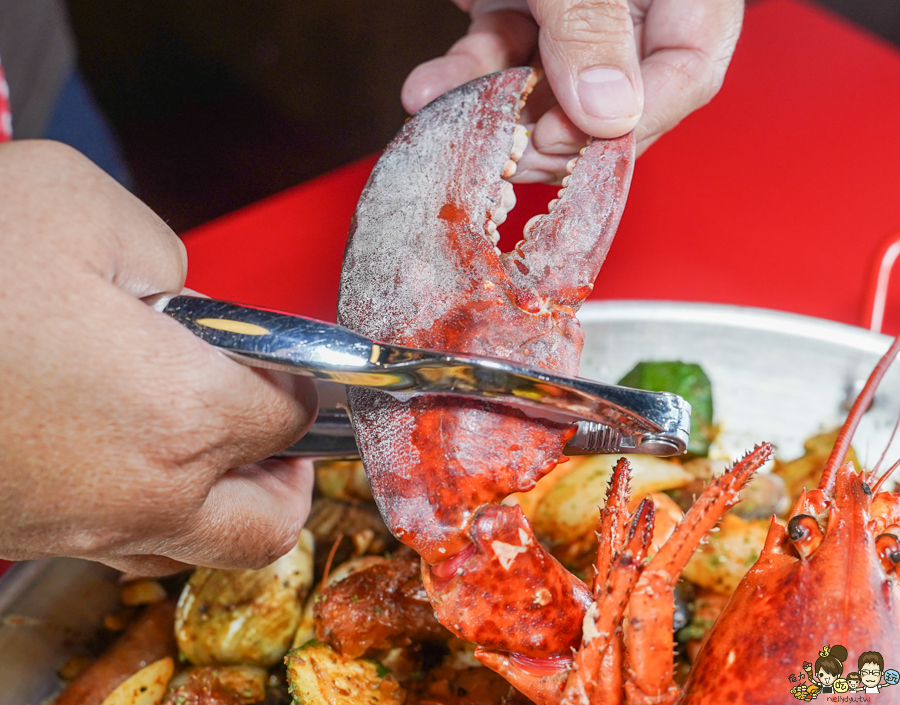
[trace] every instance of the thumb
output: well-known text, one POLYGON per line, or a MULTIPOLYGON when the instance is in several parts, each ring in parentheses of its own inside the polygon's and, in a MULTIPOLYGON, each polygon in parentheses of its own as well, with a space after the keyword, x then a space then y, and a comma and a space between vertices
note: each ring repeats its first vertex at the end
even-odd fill
POLYGON ((606 138, 620 137, 635 128, 640 118, 643 107, 643 90, 633 24, 627 0, 529 0, 533 14, 540 28, 539 45, 544 70, 562 109, 578 128, 590 135, 606 138))

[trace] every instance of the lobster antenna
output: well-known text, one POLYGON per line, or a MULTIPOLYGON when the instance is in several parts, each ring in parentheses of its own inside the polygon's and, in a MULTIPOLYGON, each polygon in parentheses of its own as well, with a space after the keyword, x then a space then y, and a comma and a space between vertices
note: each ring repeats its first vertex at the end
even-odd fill
POLYGON ((838 435, 834 448, 826 463, 820 483, 819 489, 829 494, 833 493, 836 480, 836 470, 843 464, 853 436, 865 412, 868 408, 874 396, 875 391, 887 370, 900 351, 900 336, 894 339, 889 349, 880 360, 870 375, 862 391, 854 403, 843 426, 838 435))
POLYGON ((881 486, 884 482, 900 465, 900 460, 898 460, 879 478, 875 485, 871 488, 873 493, 873 494, 880 491, 881 486))
MULTIPOLYGON (((898 413, 890 436, 877 463, 875 465, 867 474, 867 481, 875 477, 883 462, 891 445, 892 445, 900 425, 900 413, 898 413)), ((890 474, 896 468, 895 464, 886 474, 890 474)))

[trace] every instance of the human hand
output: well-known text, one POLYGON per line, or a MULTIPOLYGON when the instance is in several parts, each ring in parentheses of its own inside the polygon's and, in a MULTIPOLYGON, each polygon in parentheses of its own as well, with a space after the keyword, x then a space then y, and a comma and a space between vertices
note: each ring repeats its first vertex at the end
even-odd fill
POLYGON ((294 546, 309 508, 313 471, 308 461, 270 461, 250 465, 295 441, 316 415, 316 391, 310 380, 255 371, 231 360, 140 299, 182 291, 186 269, 184 246, 160 218, 77 152, 54 143, 37 141, 0 144, 0 488, 0 557, 15 560, 61 555, 84 557, 144 575, 171 572, 189 564, 223 567, 262 567, 294 546))
POLYGON ((612 139, 635 129, 638 154, 694 110, 707 103, 719 90, 740 33, 744 0, 490 0, 452 0, 473 18, 467 35, 452 46, 447 55, 419 65, 407 78, 402 91, 403 106, 412 114, 444 92, 477 77, 513 66, 531 63, 542 66, 550 86, 539 84, 524 110, 522 121, 530 129, 531 141, 512 181, 560 181, 566 174, 565 165, 584 145, 588 135, 612 139))

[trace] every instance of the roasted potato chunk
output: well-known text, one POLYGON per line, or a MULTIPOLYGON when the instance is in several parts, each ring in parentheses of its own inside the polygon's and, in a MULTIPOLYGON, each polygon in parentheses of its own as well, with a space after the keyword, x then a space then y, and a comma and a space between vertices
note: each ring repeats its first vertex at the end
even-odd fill
POLYGON ((225 665, 242 663, 265 667, 273 665, 281 659, 289 648, 300 619, 303 602, 313 583, 313 540, 310 531, 304 530, 296 547, 271 565, 260 570, 231 571, 199 568, 184 587, 176 613, 175 635, 181 652, 195 665, 225 665))
POLYGON ((103 700, 102 705, 160 705, 165 695, 167 686, 172 676, 174 669, 173 658, 165 657, 146 666, 120 684, 103 700))
POLYGON ((730 595, 736 588, 742 578, 758 559, 765 542, 771 519, 755 520, 746 520, 730 513, 725 515, 719 525, 719 531, 710 534, 708 543, 699 547, 690 560, 682 573, 682 577, 702 587, 711 589, 723 594, 730 595))

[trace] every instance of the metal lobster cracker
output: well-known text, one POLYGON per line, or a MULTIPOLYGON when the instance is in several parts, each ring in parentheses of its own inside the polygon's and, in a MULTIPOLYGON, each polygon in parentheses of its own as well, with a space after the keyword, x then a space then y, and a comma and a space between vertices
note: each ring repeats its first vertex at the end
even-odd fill
MULTIPOLYGON (((543 550, 519 508, 499 504, 510 493, 528 490, 557 464, 573 425, 536 419, 491 401, 424 397, 401 399, 370 389, 354 388, 348 393, 359 447, 377 503, 392 533, 422 556, 424 583, 439 620, 455 634, 478 645, 476 656, 537 703, 783 702, 791 697, 776 674, 790 672, 802 648, 812 653, 809 643, 785 644, 801 623, 806 641, 819 640, 813 603, 844 617, 821 620, 834 628, 824 638, 844 639, 856 649, 866 627, 897 649, 896 562, 900 557, 897 499, 886 492, 873 496, 871 487, 840 462, 844 453, 839 446, 820 487, 800 501, 786 530, 774 522, 763 556, 745 579, 702 650, 683 692, 674 684, 672 645, 673 587, 694 549, 737 498, 739 490, 773 452, 763 443, 708 486, 654 557, 645 561, 654 523, 654 505, 647 499, 628 517, 628 463, 617 464, 599 524, 600 547, 590 588, 543 550), (858 574, 851 589, 833 563, 840 553, 858 574), (874 606, 857 627, 846 605, 863 600, 874 606)), ((537 77, 531 69, 519 68, 481 78, 444 95, 412 118, 387 148, 373 172, 358 205, 342 272, 338 320, 349 328, 388 343, 491 356, 571 375, 576 374, 583 337, 574 314, 592 289, 625 203, 634 157, 633 137, 593 141, 569 166, 570 174, 546 215, 529 222, 522 240, 505 255, 496 248, 496 228, 514 202, 511 186, 502 179, 512 174, 528 137, 516 118, 537 77)))
MULTIPOLYGON (((333 324, 261 308, 193 296, 163 296, 154 301, 154 307, 186 326, 191 332, 246 365, 285 371, 345 385, 371 387, 401 395, 428 393, 501 401, 546 417, 578 422, 578 429, 569 443, 576 452, 624 452, 664 456, 679 455, 686 449, 690 427, 690 405, 678 395, 609 385, 514 364, 505 360, 385 344, 333 324)), ((343 408, 321 410, 308 434, 280 455, 314 457, 357 457, 350 417, 343 408)))

